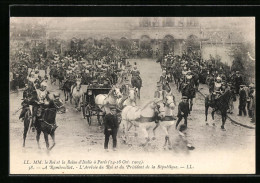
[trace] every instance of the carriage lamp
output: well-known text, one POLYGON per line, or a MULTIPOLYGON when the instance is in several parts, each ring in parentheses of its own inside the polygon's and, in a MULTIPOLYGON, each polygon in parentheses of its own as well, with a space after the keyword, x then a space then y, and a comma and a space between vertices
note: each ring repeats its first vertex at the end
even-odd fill
POLYGON ((88 95, 92 95, 92 90, 88 90, 88 95))

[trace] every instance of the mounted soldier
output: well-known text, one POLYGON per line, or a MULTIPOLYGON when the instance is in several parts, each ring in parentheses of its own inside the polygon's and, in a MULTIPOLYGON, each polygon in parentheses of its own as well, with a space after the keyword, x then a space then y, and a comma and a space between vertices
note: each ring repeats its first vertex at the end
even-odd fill
POLYGON ((169 85, 168 77, 165 70, 163 70, 162 75, 160 77, 159 83, 161 83, 164 90, 166 87, 166 85, 169 85))
POLYGON ((219 76, 218 78, 217 76, 216 81, 214 84, 214 88, 212 93, 210 93, 209 101, 213 101, 213 102, 217 99, 222 95, 224 91, 223 92, 222 80, 219 76))
POLYGON ((49 93, 46 88, 48 86, 46 81, 43 81, 40 85, 40 89, 36 89, 37 94, 37 98, 33 101, 32 124, 33 129, 32 127, 33 132, 35 131, 36 121, 37 121, 37 117, 41 116, 44 107, 45 108, 48 104, 49 106, 49 99, 50 101, 49 94, 49 93))
POLYGON ((165 92, 162 88, 162 84, 159 82, 157 82, 157 89, 154 94, 154 98, 158 99, 159 100, 164 100, 165 96, 165 92))
POLYGON ((140 80, 141 84, 142 87, 142 80, 140 76, 140 71, 138 70, 136 65, 134 65, 133 70, 131 72, 132 78, 136 77, 137 78, 140 80))

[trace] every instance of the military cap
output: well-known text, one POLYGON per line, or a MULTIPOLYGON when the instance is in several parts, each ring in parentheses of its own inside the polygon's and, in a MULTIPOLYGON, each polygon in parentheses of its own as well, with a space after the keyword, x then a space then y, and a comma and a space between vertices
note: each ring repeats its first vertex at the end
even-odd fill
POLYGON ((188 97, 186 96, 182 96, 182 99, 188 99, 188 97))

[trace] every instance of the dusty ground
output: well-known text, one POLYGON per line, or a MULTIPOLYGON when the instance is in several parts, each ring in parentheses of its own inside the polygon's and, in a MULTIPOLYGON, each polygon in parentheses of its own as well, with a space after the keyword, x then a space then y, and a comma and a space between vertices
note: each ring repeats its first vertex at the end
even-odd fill
MULTIPOLYGON (((132 146, 122 144, 119 131, 118 144, 118 151, 105 152, 103 148, 104 138, 103 131, 94 119, 91 126, 88 125, 81 113, 76 111, 71 104, 66 104, 67 109, 67 113, 57 115, 57 125, 59 126, 56 131, 56 145, 50 153, 46 152, 43 134, 41 137, 41 149, 37 149, 37 144, 35 138, 36 134, 32 132, 28 135, 25 148, 22 147, 23 123, 18 120, 19 113, 13 114, 20 106, 22 92, 10 94, 10 157, 11 173, 27 173, 31 174, 36 173, 78 173, 82 174, 97 173, 232 173, 254 173, 255 151, 255 130, 233 125, 228 119, 225 126, 227 131, 220 130, 221 122, 220 118, 217 114, 215 120, 216 126, 213 126, 211 120, 209 126, 205 126, 204 103, 204 98, 198 94, 194 101, 193 111, 189 117, 187 135, 189 140, 195 148, 193 151, 187 151, 179 137, 177 132, 173 126, 170 131, 170 137, 175 146, 175 150, 165 150, 162 148, 164 143, 164 135, 160 127, 156 133, 156 140, 152 141, 147 147, 140 147, 140 142, 144 139, 140 133, 135 137, 132 129, 130 133, 132 146), (192 163, 193 169, 168 169, 164 171, 160 169, 152 170, 148 169, 144 170, 103 170, 90 170, 78 170, 77 168, 70 170, 48 171, 32 170, 28 171, 28 166, 24 165, 24 160, 98 160, 96 159, 110 160, 131 160, 143 160, 145 164, 172 164, 180 166, 185 166, 192 163)), ((152 60, 144 59, 142 60, 129 60, 132 62, 137 61, 143 82, 143 87, 141 90, 141 98, 140 105, 152 99, 161 71, 159 64, 152 60)), ((173 83, 172 88, 177 103, 180 103, 181 94, 177 92, 176 87, 173 83)), ((56 90, 57 86, 50 86, 51 91, 56 90)), ((109 147, 113 146, 110 141, 109 147)), ((175 112, 177 113, 177 107, 175 112)))

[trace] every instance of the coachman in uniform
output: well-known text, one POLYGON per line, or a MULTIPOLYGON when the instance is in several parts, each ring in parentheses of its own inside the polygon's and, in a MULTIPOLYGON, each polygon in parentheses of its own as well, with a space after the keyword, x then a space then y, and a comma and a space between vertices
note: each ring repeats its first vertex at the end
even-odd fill
POLYGON ((110 113, 106 114, 104 121, 104 124, 105 128, 104 130, 105 138, 104 148, 107 152, 108 150, 108 144, 110 135, 112 135, 113 143, 113 150, 116 151, 117 143, 117 134, 119 125, 119 121, 117 115, 117 110, 115 105, 111 105, 110 108, 110 113))

